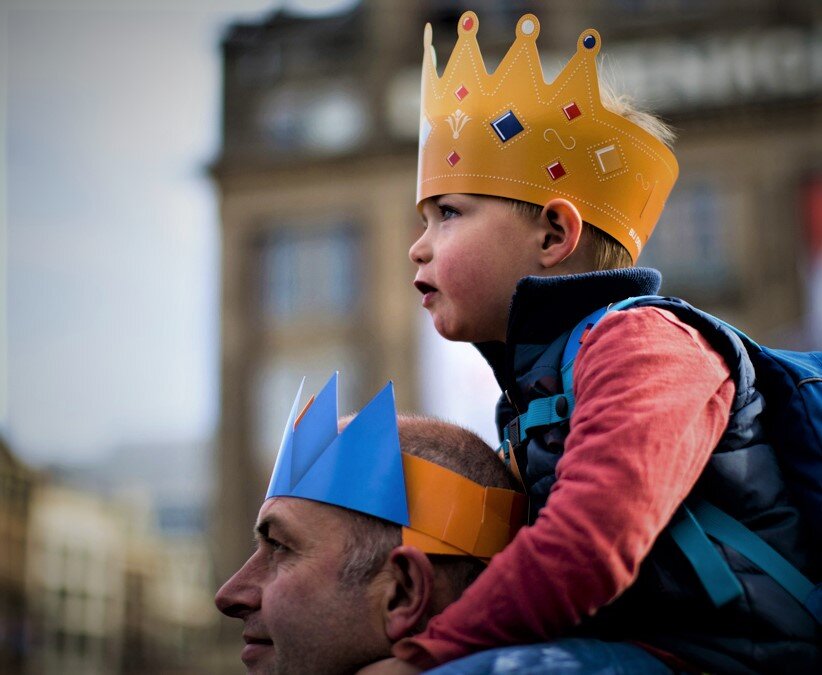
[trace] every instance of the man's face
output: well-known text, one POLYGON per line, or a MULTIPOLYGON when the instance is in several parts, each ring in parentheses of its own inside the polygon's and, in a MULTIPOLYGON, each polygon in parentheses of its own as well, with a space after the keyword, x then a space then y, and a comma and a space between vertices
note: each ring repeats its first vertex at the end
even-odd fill
POLYGON ((351 588, 340 583, 340 571, 345 561, 345 544, 350 535, 350 524, 342 510, 323 504, 296 498, 274 498, 263 502, 257 522, 257 549, 245 564, 218 592, 215 601, 221 612, 244 621, 243 637, 246 643, 241 656, 249 673, 282 675, 289 673, 347 673, 375 660, 390 655, 390 646, 383 629, 376 581, 351 588))
POLYGON ((509 203, 498 199, 474 195, 454 194, 427 199, 422 205, 423 233, 410 249, 409 257, 419 267, 414 284, 423 295, 423 305, 431 314, 436 329, 444 337, 451 340, 478 342, 493 340, 505 340, 509 306, 518 281, 524 276, 542 273, 537 256, 545 234, 536 221, 513 211, 509 203))

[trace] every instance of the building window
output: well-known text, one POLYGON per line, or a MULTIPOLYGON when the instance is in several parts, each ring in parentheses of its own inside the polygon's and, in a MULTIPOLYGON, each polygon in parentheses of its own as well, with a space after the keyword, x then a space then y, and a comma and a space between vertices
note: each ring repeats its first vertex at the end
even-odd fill
POLYGON ((279 151, 295 151, 323 155, 342 153, 355 149, 365 140, 371 126, 370 117, 361 95, 353 83, 347 86, 323 82, 314 86, 280 87, 262 100, 258 115, 257 122, 268 145, 279 151))
POLYGON ((359 271, 360 239, 354 227, 346 225, 321 230, 293 227, 280 228, 264 243, 262 257, 262 309, 264 318, 280 321, 307 318, 313 315, 325 317, 343 317, 356 309, 362 284, 359 271))

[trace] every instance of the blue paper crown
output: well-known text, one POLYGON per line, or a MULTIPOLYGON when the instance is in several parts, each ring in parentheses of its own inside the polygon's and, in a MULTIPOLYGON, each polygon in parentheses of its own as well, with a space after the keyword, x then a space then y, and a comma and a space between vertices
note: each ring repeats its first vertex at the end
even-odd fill
POLYGON ((311 401, 298 419, 299 404, 304 382, 300 386, 291 410, 265 499, 281 496, 302 498, 334 505, 371 515, 404 526, 410 525, 393 387, 391 381, 353 418, 342 433, 338 433, 337 373, 335 372, 315 400, 311 401))

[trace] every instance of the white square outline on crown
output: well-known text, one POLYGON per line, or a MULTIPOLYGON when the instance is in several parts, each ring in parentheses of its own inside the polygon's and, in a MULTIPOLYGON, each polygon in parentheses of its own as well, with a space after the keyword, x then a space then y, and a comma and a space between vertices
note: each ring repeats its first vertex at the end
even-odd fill
POLYGON ((618 136, 610 139, 598 142, 588 146, 587 151, 595 171, 596 176, 600 182, 604 182, 618 176, 621 176, 629 171, 629 167, 626 161, 625 155, 620 144, 618 136), (604 172, 601 167, 597 155, 597 151, 607 147, 612 144, 618 152, 622 163, 620 168, 610 172, 604 172))
POLYGON ((483 125, 489 135, 500 149, 504 149, 510 147, 523 138, 529 135, 533 129, 513 102, 512 102, 501 107, 493 114, 485 118, 483 125), (514 136, 510 137, 507 141, 503 142, 494 129, 492 123, 509 111, 513 112, 519 123, 523 126, 523 130, 514 136))

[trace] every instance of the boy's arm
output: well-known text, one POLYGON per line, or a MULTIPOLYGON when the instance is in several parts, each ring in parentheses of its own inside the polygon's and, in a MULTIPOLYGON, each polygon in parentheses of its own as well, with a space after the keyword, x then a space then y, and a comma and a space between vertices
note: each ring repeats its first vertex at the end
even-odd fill
POLYGON ((510 644, 545 641, 555 638, 620 595, 635 580, 640 564, 698 478, 727 425, 734 388, 724 361, 698 333, 665 310, 640 308, 607 314, 582 347, 575 365, 576 407, 551 496, 532 527, 523 529, 505 550, 493 558, 486 571, 419 636, 396 643, 394 655, 424 669, 483 649, 510 644))

